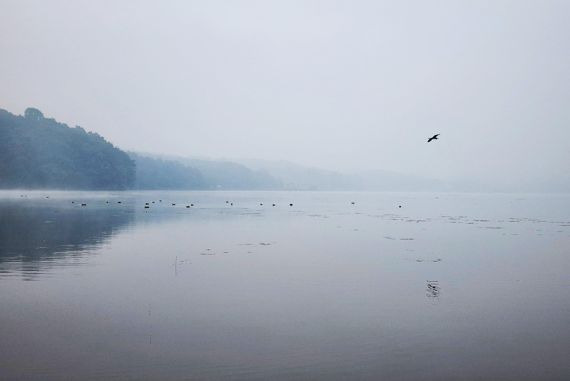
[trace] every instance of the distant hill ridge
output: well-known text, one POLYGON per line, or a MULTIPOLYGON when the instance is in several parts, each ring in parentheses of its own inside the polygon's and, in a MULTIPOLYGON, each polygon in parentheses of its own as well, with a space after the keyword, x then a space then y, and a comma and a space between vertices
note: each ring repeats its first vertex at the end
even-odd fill
POLYGON ((0 109, 0 188, 90 189, 95 190, 153 189, 192 190, 357 190, 408 191, 445 189, 445 185, 436 180, 386 171, 378 171, 355 174, 347 174, 284 162, 257 160, 243 160, 239 162, 227 160, 210 160, 122 151, 96 133, 88 132, 78 126, 73 128, 46 117, 36 108, 27 108, 22 117, 0 109))
MULTIPOLYGON (((138 163, 142 161, 147 161, 151 160, 155 163, 161 163, 171 168, 178 167, 184 167, 193 171, 199 172, 203 184, 199 187, 202 189, 221 189, 244 190, 252 189, 267 190, 283 189, 283 184, 277 179, 275 175, 264 170, 252 169, 248 166, 235 162, 227 160, 213 160, 183 157, 168 155, 161 155, 145 153, 130 153, 131 157, 137 162, 137 172, 139 167, 138 163)), ((143 176, 148 179, 149 172, 143 176)), ((141 181, 147 185, 147 180, 141 181)), ((150 183, 154 180, 149 179, 150 183)))
POLYGON ((254 171, 241 164, 225 161, 195 160, 171 160, 156 156, 131 152, 127 153, 114 146, 98 134, 86 131, 78 126, 72 128, 51 118, 46 118, 40 110, 33 108, 27 108, 23 116, 15 115, 0 108, 0 189, 24 188, 47 189, 124 190, 129 189, 226 189, 235 190, 258 189, 281 189, 281 183, 264 171, 254 171))

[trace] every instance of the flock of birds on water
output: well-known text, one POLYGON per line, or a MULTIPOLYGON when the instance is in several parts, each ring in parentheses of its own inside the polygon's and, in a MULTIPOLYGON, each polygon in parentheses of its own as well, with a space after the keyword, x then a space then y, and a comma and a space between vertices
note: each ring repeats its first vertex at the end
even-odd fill
MULTIPOLYGON (((156 204, 155 200, 150 202, 145 202, 144 209, 150 209, 151 204, 156 204)), ((234 203, 230 201, 226 200, 225 204, 230 206, 234 206, 234 203)), ((190 203, 185 206, 186 208, 190 208, 195 206, 195 204, 194 203, 190 203)), ((79 204, 83 207, 87 206, 87 203, 78 203, 79 204)), ((271 204, 272 208, 277 206, 276 202, 271 204)), ((350 204, 352 205, 356 205, 356 201, 351 201, 350 204)), ((289 207, 293 207, 295 205, 292 203, 288 203, 289 207)), ((258 206, 264 206, 264 202, 260 202, 258 206)), ((122 204, 122 201, 118 201, 115 203, 119 204, 122 204)), ((175 203, 171 203, 171 206, 176 206, 177 204, 175 203)), ((161 199, 157 201, 162 204, 163 200, 161 199)), ((110 204, 109 200, 105 201, 106 204, 110 204)), ((72 205, 76 203, 75 201, 71 201, 72 205)), ((402 208, 402 205, 398 205, 398 208, 402 208)), ((27 197, 24 195, 20 195, 20 197, 27 197)), ((49 199, 49 196, 45 196, 46 199, 49 199)))
MULTIPOLYGON (((155 204, 156 202, 154 201, 149 202, 145 202, 144 209, 150 209, 151 204, 155 204)), ((234 203, 230 201, 226 200, 225 204, 230 206, 234 206, 234 203)), ((186 208, 190 208, 195 206, 194 202, 186 205, 186 208)), ((87 206, 87 203, 78 203, 79 204, 83 207, 87 206)), ((356 205, 356 201, 350 201, 351 205, 356 205)), ((277 206, 276 202, 271 204, 272 208, 277 206)), ((288 203, 289 207, 293 207, 295 205, 292 203, 288 203)), ((264 202, 260 202, 258 206, 264 206, 264 202)), ((119 204, 122 204, 122 201, 118 201, 115 203, 119 204)), ((171 203, 171 206, 176 206, 177 204, 175 203, 171 203)), ((110 204, 109 200, 105 201, 106 204, 110 204)), ((28 196, 22 195, 19 196, 23 198, 28 196)), ((159 203, 161 203, 164 201, 160 198, 159 203)), ((76 203, 75 201, 71 201, 72 205, 76 203)), ((398 208, 402 208, 402 205, 398 205, 398 208)), ((49 199, 49 196, 45 196, 46 199, 49 199)))
MULTIPOLYGON (((153 201, 151 202, 145 202, 144 209, 150 209, 151 204, 155 204, 157 202, 153 201)), ((226 199, 225 204, 230 206, 234 206, 234 203, 227 200, 226 199)), ((194 202, 189 204, 185 206, 187 207, 185 208, 190 208, 195 206, 194 202)), ((271 204, 272 208, 277 206, 276 202, 271 204)), ((295 205, 292 203, 288 203, 289 207, 293 207, 295 205)), ((264 206, 264 202, 260 202, 258 206, 264 206)), ((80 203, 81 206, 87 206, 87 203, 80 203)), ((356 203, 355 201, 351 201, 351 205, 355 205, 356 203)), ((122 204, 122 201, 118 201, 115 203, 119 204, 122 204)), ((178 204, 174 203, 171 203, 171 206, 175 206, 178 204)), ((161 199, 157 201, 162 204, 163 200, 161 199)), ((105 201, 106 204, 110 204, 110 201, 105 201)), ((72 204, 75 204, 75 201, 71 201, 72 204)), ((49 196, 46 196, 46 199, 49 199, 49 196)), ((399 205, 398 207, 400 208, 403 206, 399 205)), ((20 197, 24 197, 23 195, 20 197)))

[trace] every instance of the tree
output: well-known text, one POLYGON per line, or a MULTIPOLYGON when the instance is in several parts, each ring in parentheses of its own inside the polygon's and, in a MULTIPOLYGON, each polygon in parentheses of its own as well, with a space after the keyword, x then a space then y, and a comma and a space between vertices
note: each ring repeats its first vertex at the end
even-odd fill
POLYGON ((26 119, 33 120, 40 120, 44 118, 44 116, 42 112, 38 109, 34 108, 27 108, 25 111, 24 115, 26 119))

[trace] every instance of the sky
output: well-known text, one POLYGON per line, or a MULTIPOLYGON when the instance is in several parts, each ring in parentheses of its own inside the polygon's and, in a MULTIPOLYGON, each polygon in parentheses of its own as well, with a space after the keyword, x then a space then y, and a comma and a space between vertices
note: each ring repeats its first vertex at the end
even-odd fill
POLYGON ((48 117, 99 133, 120 148, 145 152, 210 158, 286 160, 301 164, 346 172, 381 169, 444 179, 460 179, 513 186, 570 181, 570 1, 357 1, 162 1, 0 0, 0 107, 21 115, 27 106, 38 107, 48 117), (440 132, 440 140, 427 144, 427 137, 440 132))

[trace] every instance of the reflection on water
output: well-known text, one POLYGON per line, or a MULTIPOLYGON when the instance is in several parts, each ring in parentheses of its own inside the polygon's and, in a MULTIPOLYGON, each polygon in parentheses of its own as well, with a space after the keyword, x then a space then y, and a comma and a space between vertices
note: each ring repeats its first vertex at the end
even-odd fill
POLYGON ((487 379, 513 380, 560 380, 569 378, 570 330, 570 196, 457 195, 293 192, 158 192, 92 193, 50 192, 0 193, 0 379, 51 380, 71 379, 202 380, 218 379, 259 380, 271 379, 460 380, 487 379))
POLYGON ((82 263, 82 258, 94 250, 123 227, 133 221, 132 211, 103 208, 87 208, 71 207, 65 203, 57 203, 49 205, 33 203, 26 204, 0 201, 0 274, 22 274, 24 280, 33 280, 49 267, 73 265, 82 263))

